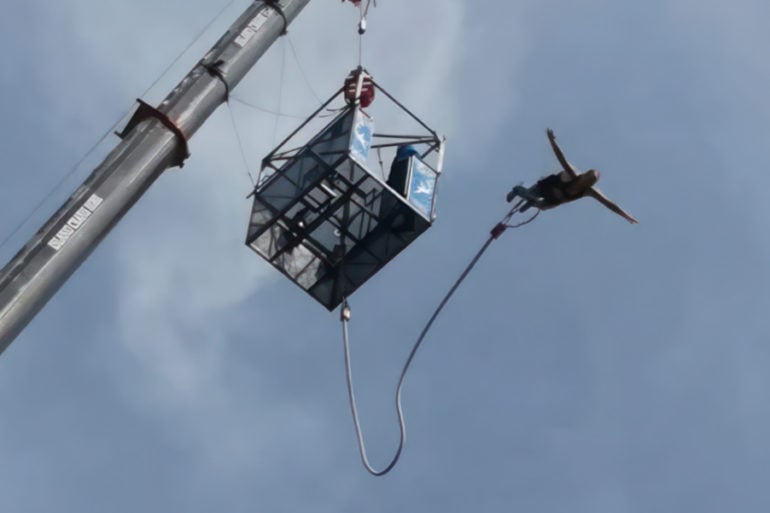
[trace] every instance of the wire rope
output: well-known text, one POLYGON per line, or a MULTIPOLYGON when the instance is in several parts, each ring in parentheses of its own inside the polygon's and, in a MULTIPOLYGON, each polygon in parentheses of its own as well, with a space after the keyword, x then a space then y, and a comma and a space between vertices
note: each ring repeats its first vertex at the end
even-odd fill
MULTIPOLYGON (((131 106, 121 114, 120 118, 107 129, 99 138, 70 168, 66 173, 43 197, 31 210, 0 243, 0 248, 4 247, 40 210, 57 191, 78 171, 80 167, 132 111, 134 103, 132 102, 131 106)), ((208 24, 199 31, 195 37, 142 93, 139 97, 143 97, 158 84, 161 80, 211 27, 236 0, 230 0, 215 16, 208 24)))
POLYGON ((249 167, 248 160, 246 156, 244 147, 240 133, 237 127, 234 115, 229 101, 227 101, 226 104, 229 115, 233 129, 235 133, 237 143, 247 175, 250 181, 253 189, 256 184, 249 167))
POLYGON ((291 39, 291 35, 287 35, 288 43, 298 69, 305 83, 312 94, 319 104, 323 104, 323 101, 315 91, 309 79, 302 66, 295 47, 291 39))
POLYGON ((83 163, 95 150, 99 145, 103 143, 112 132, 126 116, 125 112, 117 122, 116 122, 105 132, 101 136, 88 150, 69 170, 43 197, 24 218, 0 243, 0 248, 2 248, 33 218, 47 202, 79 169, 83 163))
POLYGON ((365 32, 365 27, 366 23, 365 19, 364 4, 359 2, 359 11, 360 13, 358 33, 358 66, 362 68, 363 54, 363 36, 365 32))
POLYGON ((148 88, 143 92, 141 96, 145 95, 160 82, 160 81, 181 59, 203 36, 224 13, 228 9, 234 4, 236 0, 230 0, 211 20, 211 21, 202 28, 193 39, 164 70, 148 88))
MULTIPOLYGON (((277 103, 277 108, 276 110, 280 112, 283 102, 283 91, 285 79, 285 75, 287 46, 285 42, 283 42, 279 84, 279 89, 277 103)), ((274 121, 273 132, 273 138, 271 147, 274 147, 277 141, 277 137, 280 120, 280 116, 276 116, 274 121)))
POLYGON ((231 95, 230 99, 245 106, 253 109, 257 111, 275 116, 294 119, 305 120, 308 116, 304 116, 289 114, 285 113, 262 107, 255 104, 236 95, 231 95))

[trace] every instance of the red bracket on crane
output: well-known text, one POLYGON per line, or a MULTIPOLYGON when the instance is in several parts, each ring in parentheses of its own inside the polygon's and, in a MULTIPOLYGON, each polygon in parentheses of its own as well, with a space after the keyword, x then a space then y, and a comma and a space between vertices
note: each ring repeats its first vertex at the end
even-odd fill
POLYGON ((173 164, 181 168, 184 166, 184 162, 190 155, 187 138, 178 126, 164 113, 140 99, 137 99, 139 106, 130 119, 122 131, 114 133, 123 140, 139 123, 150 118, 154 118, 158 120, 177 137, 181 144, 177 148, 173 164))

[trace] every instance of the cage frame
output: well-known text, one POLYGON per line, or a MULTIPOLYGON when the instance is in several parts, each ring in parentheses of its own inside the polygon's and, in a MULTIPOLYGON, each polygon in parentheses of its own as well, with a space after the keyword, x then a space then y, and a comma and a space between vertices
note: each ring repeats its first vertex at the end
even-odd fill
MULTIPOLYGON (((263 158, 258 179, 249 197, 258 196, 269 187, 274 176, 279 175, 284 166, 291 166, 290 161, 311 157, 322 171, 312 181, 303 185, 303 194, 292 199, 280 209, 260 197, 260 206, 270 213, 270 220, 262 225, 261 231, 250 232, 255 224, 257 197, 252 208, 246 242, 248 246, 308 294, 331 311, 366 282, 431 226, 436 217, 435 210, 439 179, 443 168, 445 137, 441 137, 423 121, 371 78, 367 71, 359 66, 355 101, 345 101, 344 107, 333 111, 334 118, 299 147, 286 148, 294 138, 345 92, 344 86, 337 90, 268 154, 263 158), (399 109, 426 130, 425 135, 397 134, 372 132, 369 151, 412 144, 426 147, 418 155, 409 157, 406 193, 411 190, 416 158, 432 172, 431 204, 428 212, 391 187, 383 177, 376 176, 365 162, 360 162, 349 149, 329 151, 328 155, 339 153, 339 158, 327 162, 311 149, 318 138, 326 135, 336 122, 345 122, 344 116, 352 115, 349 137, 355 127, 354 122, 359 112, 370 119, 369 115, 360 105, 360 90, 365 77, 370 79, 375 91, 379 91, 399 109), (331 214, 326 217, 320 215, 307 226, 302 225, 301 231, 286 221, 289 212, 299 204, 306 205, 316 187, 324 188, 322 183, 331 176, 336 180, 345 181, 346 193, 334 199, 321 210, 331 214), (398 203, 386 217, 369 209, 368 205, 355 194, 368 179, 374 180, 381 191, 379 209, 385 201, 398 203), (341 251, 337 265, 330 256, 328 246, 312 237, 313 232, 326 223, 335 227, 335 235, 339 232, 341 251), (281 237, 290 232, 297 240, 287 243, 270 257, 270 249, 261 248, 258 239, 269 230, 272 232, 277 229, 282 230, 281 237), (425 220, 412 237, 394 230, 395 217, 407 211, 425 220), (348 218, 352 203, 359 209, 353 214, 374 223, 375 228, 359 239, 351 232, 352 220, 348 218), (291 260, 294 251, 299 245, 308 253, 306 266, 292 273, 283 259, 291 260), (364 270, 361 281, 352 281, 345 262, 361 256, 363 261, 349 265, 362 265, 364 270), (312 266, 316 272, 321 265, 327 265, 320 279, 306 287, 299 280, 312 266), (350 175, 353 176, 355 166, 364 173, 357 181, 350 181, 338 170, 350 160, 350 175), (323 293, 313 289, 324 289, 330 279, 334 280, 327 303, 318 296, 323 293), (383 243, 378 239, 369 245, 364 243, 371 234, 381 228, 383 243), (375 243, 382 248, 383 254, 377 254, 373 249, 375 243), (345 209, 341 220, 334 215, 341 208, 345 209), (346 248, 344 244, 346 240, 354 241, 353 247, 346 248), (426 162, 427 156, 436 162, 432 165, 426 162), (340 286, 344 286, 344 293, 340 294, 340 286), (327 278, 327 274, 334 274, 334 278, 327 278)), ((267 238, 277 247, 280 241, 269 233, 267 238)), ((322 209, 323 203, 315 208, 322 209)), ((285 178, 281 175, 274 180, 285 178)))

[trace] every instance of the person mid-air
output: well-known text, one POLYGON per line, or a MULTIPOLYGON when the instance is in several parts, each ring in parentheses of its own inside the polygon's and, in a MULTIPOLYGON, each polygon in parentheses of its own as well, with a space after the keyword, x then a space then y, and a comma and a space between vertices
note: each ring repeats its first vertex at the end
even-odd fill
POLYGON ((592 169, 580 174, 566 159, 557 143, 553 130, 548 129, 547 133, 552 148, 563 170, 540 179, 531 187, 527 188, 520 185, 514 187, 507 195, 507 201, 511 202, 517 195, 528 202, 520 209, 523 211, 532 206, 542 210, 547 210, 578 199, 588 196, 592 197, 601 203, 606 207, 632 223, 639 223, 636 219, 602 194, 594 185, 598 182, 600 176, 599 172, 592 169))

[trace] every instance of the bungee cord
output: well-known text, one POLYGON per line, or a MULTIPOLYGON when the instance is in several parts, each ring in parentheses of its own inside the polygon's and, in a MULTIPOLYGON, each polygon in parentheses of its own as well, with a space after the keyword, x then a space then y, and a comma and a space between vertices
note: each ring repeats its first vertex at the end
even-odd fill
POLYGON ((402 390, 407 372, 417 352, 435 321, 447 303, 475 266, 494 240, 498 239, 507 228, 517 228, 532 222, 539 214, 540 210, 536 210, 528 219, 518 223, 510 224, 511 220, 527 202, 522 199, 515 203, 510 210, 495 227, 491 230, 488 238, 463 271, 443 298, 420 333, 409 354, 402 369, 396 388, 395 401, 400 434, 397 448, 390 462, 381 470, 376 470, 369 462, 364 441, 356 404, 353 382, 348 326, 352 314, 348 299, 344 298, 340 311, 340 319, 342 326, 346 379, 349 400, 359 451, 363 465, 368 472, 375 476, 383 476, 392 470, 400 458, 406 439, 406 428, 402 405, 402 390))

